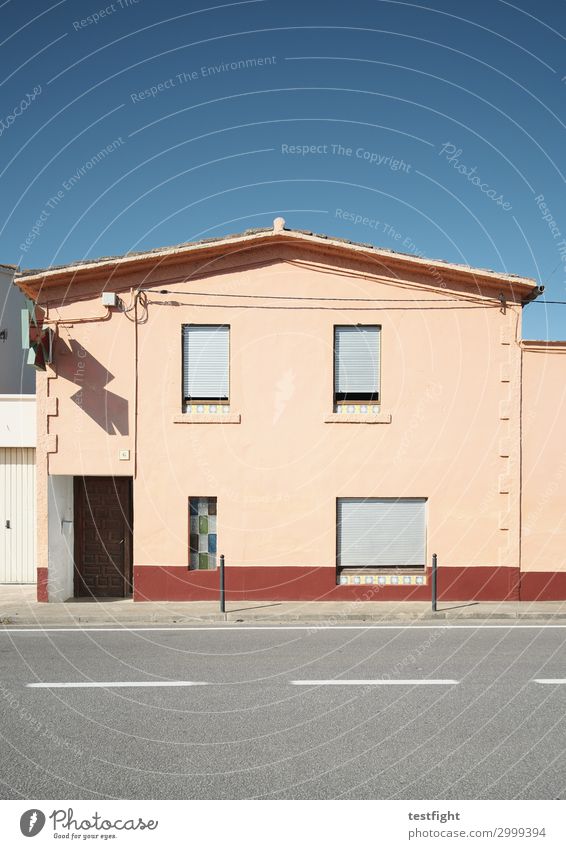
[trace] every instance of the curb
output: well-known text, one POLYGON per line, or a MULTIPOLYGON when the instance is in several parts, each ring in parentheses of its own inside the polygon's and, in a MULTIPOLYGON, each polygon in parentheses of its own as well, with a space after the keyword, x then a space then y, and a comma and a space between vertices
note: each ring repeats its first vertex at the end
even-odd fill
POLYGON ((233 612, 213 614, 192 617, 155 614, 143 617, 136 616, 102 617, 83 616, 60 618, 20 616, 16 613, 0 615, 0 627, 16 626, 53 627, 76 627, 93 625, 118 627, 162 625, 237 624, 253 623, 270 625, 277 624, 317 624, 338 625, 345 622, 371 625, 404 622, 408 625, 422 623, 430 624, 436 621, 474 621, 479 623, 509 621, 554 622, 552 621, 566 622, 566 612, 545 613, 537 612, 496 612, 485 615, 475 615, 471 612, 441 611, 435 614, 429 613, 411 616, 406 613, 391 613, 381 616, 361 616, 353 614, 325 615, 321 614, 299 615, 289 614, 283 617, 263 616, 233 612))

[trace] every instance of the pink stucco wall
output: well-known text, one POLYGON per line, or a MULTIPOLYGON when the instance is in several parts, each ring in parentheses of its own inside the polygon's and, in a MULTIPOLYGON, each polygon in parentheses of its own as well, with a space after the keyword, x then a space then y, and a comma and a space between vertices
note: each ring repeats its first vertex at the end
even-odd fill
POLYGON ((522 572, 538 574, 538 586, 551 585, 551 574, 562 573, 566 578, 566 343, 525 342, 523 352, 523 438, 522 523, 522 572))
MULTIPOLYGON (((74 297, 49 289, 49 319, 59 319, 55 366, 38 383, 40 427, 50 475, 134 475, 134 564, 139 567, 188 567, 188 495, 217 495, 220 547, 231 567, 336 567, 336 498, 342 496, 418 496, 427 498, 427 559, 435 550, 445 568, 480 567, 518 569, 520 560, 520 307, 509 292, 506 310, 501 310, 493 287, 466 287, 447 278, 432 280, 419 273, 401 275, 360 259, 348 261, 283 246, 256 249, 251 257, 224 260, 203 274, 187 261, 152 274, 152 284, 177 292, 173 295, 149 294, 146 308, 139 305, 137 331, 133 313, 112 311, 108 319, 100 302, 101 278, 72 284, 74 297), (231 418, 231 423, 192 423, 181 415, 181 325, 190 322, 231 325, 231 418), (360 322, 382 325, 382 422, 333 422, 333 325, 360 322), (286 301, 243 299, 242 295, 286 296, 286 301), (380 303, 331 301, 335 298, 372 298, 380 303), (180 292, 223 292, 222 299, 180 292), (120 449, 130 449, 130 461, 119 460, 120 449)), ((144 281, 140 271, 106 283, 108 290, 119 289, 128 304, 130 288, 144 281)), ((46 562, 45 535, 40 527, 40 563, 46 562)))

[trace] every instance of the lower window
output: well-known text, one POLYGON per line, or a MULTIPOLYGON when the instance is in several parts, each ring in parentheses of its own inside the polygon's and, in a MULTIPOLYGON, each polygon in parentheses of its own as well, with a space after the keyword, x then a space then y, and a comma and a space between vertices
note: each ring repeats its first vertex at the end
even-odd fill
POLYGON ((217 497, 189 497, 189 565, 191 569, 215 569, 217 564, 217 497))
POLYGON ((426 498, 338 498, 337 503, 337 564, 339 568, 387 568, 424 567, 426 560, 426 498))

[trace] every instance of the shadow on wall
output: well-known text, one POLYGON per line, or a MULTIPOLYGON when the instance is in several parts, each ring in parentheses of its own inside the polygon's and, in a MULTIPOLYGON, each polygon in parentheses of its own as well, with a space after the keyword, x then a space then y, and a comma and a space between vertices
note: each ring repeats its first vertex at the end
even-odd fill
POLYGON ((72 339, 69 345, 58 336, 55 343, 55 360, 57 364, 57 375, 78 385, 79 389, 70 399, 110 435, 128 436, 128 400, 106 389, 106 385, 114 379, 114 375, 111 373, 76 340, 72 339))

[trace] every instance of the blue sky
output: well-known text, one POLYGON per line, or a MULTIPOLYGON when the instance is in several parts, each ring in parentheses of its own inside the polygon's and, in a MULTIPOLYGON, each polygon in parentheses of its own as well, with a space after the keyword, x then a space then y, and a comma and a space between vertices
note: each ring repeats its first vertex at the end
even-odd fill
MULTIPOLYGON (((132 0, 61 2, 8 0, 0 5, 1 82, 0 107, 0 262, 35 267, 168 244, 268 225, 281 213, 289 225, 426 256, 531 276, 546 286, 546 299, 566 300, 565 128, 566 118, 566 13, 561 3, 544 0, 408 3, 395 0, 351 0, 347 3, 263 0, 207 6, 207 0, 132 0)), ((532 306, 525 309, 524 336, 534 338, 566 338, 566 306, 532 306)))

